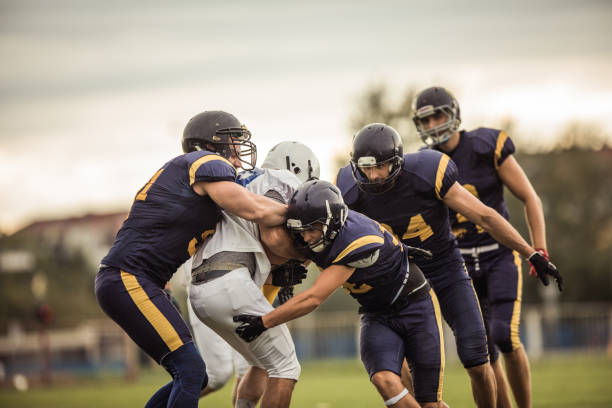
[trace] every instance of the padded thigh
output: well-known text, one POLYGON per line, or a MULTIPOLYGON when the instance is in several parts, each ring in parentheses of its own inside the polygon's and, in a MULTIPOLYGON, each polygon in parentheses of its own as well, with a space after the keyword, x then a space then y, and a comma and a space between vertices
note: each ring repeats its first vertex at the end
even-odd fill
POLYGON ((488 361, 487 339, 485 331, 484 323, 479 304, 471 280, 461 280, 441 290, 436 292, 444 318, 452 329, 455 336, 458 355, 464 366, 468 368, 484 364, 488 361))
POLYGON ((106 268, 99 271, 96 277, 95 288, 96 297, 100 306, 109 317, 122 327, 125 332, 150 356, 159 363, 165 355, 192 341, 191 334, 184 320, 160 285, 147 276, 133 275, 115 268, 106 268))

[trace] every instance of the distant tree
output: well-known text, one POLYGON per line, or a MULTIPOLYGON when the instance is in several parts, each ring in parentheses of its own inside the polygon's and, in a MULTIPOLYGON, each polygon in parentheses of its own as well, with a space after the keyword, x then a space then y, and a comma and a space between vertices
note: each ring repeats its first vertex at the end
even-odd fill
MULTIPOLYGON (((402 137, 405 152, 417 149, 420 144, 420 140, 417 134, 412 121, 412 105, 416 92, 414 87, 410 87, 399 94, 394 94, 383 82, 369 85, 357 98, 356 107, 348 120, 349 133, 352 137, 355 133, 366 125, 375 122, 388 124, 397 130, 402 137)), ((349 151, 334 156, 334 173, 340 168, 346 165, 350 157, 349 151)))

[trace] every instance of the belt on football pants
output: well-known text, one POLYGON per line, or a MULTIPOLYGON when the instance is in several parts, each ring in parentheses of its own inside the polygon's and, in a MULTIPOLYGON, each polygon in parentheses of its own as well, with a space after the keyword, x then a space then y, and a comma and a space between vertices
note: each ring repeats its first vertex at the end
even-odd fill
POLYGON ((416 288, 408 289, 403 286, 402 291, 395 301, 392 304, 384 306, 360 306, 358 310, 358 314, 369 313, 395 313, 400 311, 405 308, 408 304, 421 299, 427 295, 431 288, 427 280, 426 280, 416 288))
POLYGON ((478 271, 480 270, 479 259, 479 254, 493 251, 499 249, 499 243, 495 243, 489 245, 477 247, 469 248, 459 248, 461 255, 471 255, 474 261, 475 270, 478 271))
POLYGON ((228 251, 224 251, 214 255, 192 270, 191 274, 192 278, 191 284, 202 284, 213 280, 225 275, 234 270, 242 268, 247 268, 252 277, 255 271, 255 259, 254 254, 250 253, 228 251))

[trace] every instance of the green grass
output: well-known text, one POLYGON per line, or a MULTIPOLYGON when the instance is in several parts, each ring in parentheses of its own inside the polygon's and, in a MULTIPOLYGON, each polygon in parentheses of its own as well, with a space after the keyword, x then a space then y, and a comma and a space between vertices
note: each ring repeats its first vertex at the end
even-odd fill
MULTIPOLYGON (((561 356, 532 363, 532 378, 534 407, 582 407, 612 407, 612 361, 602 356, 561 356)), ((150 395, 160 386, 167 382, 170 378, 160 369, 143 372, 136 383, 125 383, 121 378, 104 376, 80 380, 69 384, 59 384, 48 388, 36 387, 24 393, 6 389, 0 390, 0 407, 33 407, 66 408, 96 407, 105 408, 142 407, 150 395)), ((382 400, 369 382, 360 362, 356 360, 332 360, 303 363, 302 376, 296 387, 291 407, 308 408, 383 407, 382 400)), ((473 407, 467 374, 460 366, 453 364, 447 367, 445 375, 444 399, 452 408, 473 407)), ((230 385, 200 401, 200 407, 230 407, 230 396, 230 385)))

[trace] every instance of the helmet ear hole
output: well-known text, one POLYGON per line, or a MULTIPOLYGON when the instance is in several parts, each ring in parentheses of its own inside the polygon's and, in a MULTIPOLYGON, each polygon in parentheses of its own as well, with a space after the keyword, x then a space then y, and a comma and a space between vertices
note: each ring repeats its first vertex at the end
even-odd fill
POLYGON ((273 147, 268 153, 261 167, 275 169, 285 169, 297 176, 302 183, 307 181, 312 178, 318 178, 320 173, 320 166, 317 158, 310 148, 303 144, 298 142, 286 141, 288 142, 282 142, 273 147))

